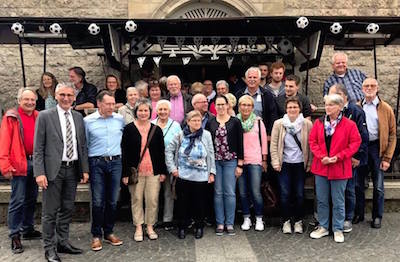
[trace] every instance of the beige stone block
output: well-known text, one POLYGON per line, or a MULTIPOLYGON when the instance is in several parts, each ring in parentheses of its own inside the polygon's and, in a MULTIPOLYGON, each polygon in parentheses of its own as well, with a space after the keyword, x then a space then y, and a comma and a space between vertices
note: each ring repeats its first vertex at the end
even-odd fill
POLYGON ((279 2, 272 2, 264 3, 262 4, 262 8, 260 8, 262 11, 262 15, 271 15, 278 16, 283 14, 285 7, 283 1, 279 2))

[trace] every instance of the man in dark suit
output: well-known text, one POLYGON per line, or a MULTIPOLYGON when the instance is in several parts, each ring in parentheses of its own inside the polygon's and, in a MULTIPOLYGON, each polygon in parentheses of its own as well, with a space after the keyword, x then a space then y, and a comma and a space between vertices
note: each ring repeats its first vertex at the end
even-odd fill
POLYGON ((77 184, 80 178, 82 183, 86 183, 89 177, 88 156, 83 118, 81 114, 72 110, 72 105, 75 100, 75 95, 73 83, 59 83, 56 88, 55 95, 58 102, 57 107, 47 110, 41 111, 36 122, 34 144, 34 154, 33 158, 34 174, 37 184, 43 189, 42 214, 43 238, 46 261, 61 261, 57 253, 81 254, 82 250, 71 245, 68 240, 69 234, 69 224, 71 221, 75 198, 77 184))

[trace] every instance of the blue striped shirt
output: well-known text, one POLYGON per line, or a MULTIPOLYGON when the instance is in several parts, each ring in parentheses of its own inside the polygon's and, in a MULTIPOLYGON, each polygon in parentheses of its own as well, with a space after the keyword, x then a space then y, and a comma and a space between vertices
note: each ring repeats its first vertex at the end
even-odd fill
POLYGON ((323 96, 327 95, 330 87, 337 83, 343 84, 347 88, 349 101, 355 102, 360 101, 364 99, 364 95, 362 91, 362 85, 363 81, 367 78, 364 73, 357 69, 347 69, 345 76, 341 77, 334 73, 325 81, 323 89, 323 96))
POLYGON ((103 118, 97 111, 89 115, 84 118, 85 127, 88 150, 88 157, 101 156, 114 156, 121 155, 121 143, 122 135, 125 124, 123 116, 114 112, 111 117, 103 118))

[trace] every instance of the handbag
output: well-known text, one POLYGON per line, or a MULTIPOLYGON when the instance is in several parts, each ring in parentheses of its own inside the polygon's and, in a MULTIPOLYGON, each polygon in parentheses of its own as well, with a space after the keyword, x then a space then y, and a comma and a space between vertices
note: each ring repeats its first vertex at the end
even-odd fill
POLYGON ((142 152, 141 153, 139 161, 137 167, 130 167, 130 175, 128 181, 128 185, 130 185, 137 184, 139 175, 138 172, 138 168, 142 160, 147 149, 154 134, 156 129, 156 127, 154 124, 153 127, 152 127, 148 138, 145 146, 142 152))

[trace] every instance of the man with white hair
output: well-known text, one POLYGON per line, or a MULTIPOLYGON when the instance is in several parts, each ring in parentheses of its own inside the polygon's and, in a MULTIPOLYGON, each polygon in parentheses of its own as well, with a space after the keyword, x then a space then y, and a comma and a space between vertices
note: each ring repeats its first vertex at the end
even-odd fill
POLYGON ((168 100, 171 102, 171 109, 170 118, 176 121, 181 124, 185 118, 185 114, 189 112, 193 109, 191 102, 192 97, 188 94, 184 94, 181 90, 181 81, 178 76, 174 75, 170 75, 167 79, 167 88, 169 92, 166 98, 168 100))
POLYGON ((22 253, 24 249, 21 243, 20 236, 22 232, 23 239, 36 239, 41 238, 41 232, 34 230, 34 212, 38 192, 38 188, 34 179, 32 161, 35 124, 38 113, 35 109, 37 97, 36 92, 27 88, 21 88, 18 92, 18 106, 7 111, 2 121, 0 132, 0 169, 2 174, 5 178, 10 180, 11 186, 11 194, 8 209, 8 218, 9 236, 11 239, 11 249, 14 254, 18 253, 22 253))
POLYGON ((270 92, 265 90, 260 86, 261 76, 261 70, 257 67, 250 67, 245 74, 246 82, 247 86, 243 89, 238 91, 235 95, 238 101, 241 96, 248 94, 254 99, 254 113, 258 116, 262 118, 266 126, 268 137, 270 137, 271 132, 274 121, 278 118, 277 106, 275 100, 273 96, 270 92))
POLYGON ((197 94, 193 96, 192 101, 192 105, 194 110, 198 110, 201 113, 202 117, 202 128, 206 128, 206 126, 209 120, 214 117, 208 110, 208 103, 207 98, 205 95, 201 94, 197 94))
POLYGON ((72 110, 72 106, 76 98, 73 83, 59 83, 56 88, 55 93, 55 97, 58 103, 57 106, 48 110, 41 111, 36 121, 34 141, 34 159, 33 164, 34 174, 38 186, 42 188, 42 217, 43 241, 45 252, 45 257, 47 261, 61 261, 57 253, 81 254, 82 250, 71 245, 69 241, 69 225, 72 219, 77 185, 79 179, 83 184, 89 180, 88 151, 86 141, 85 128, 82 115, 76 111, 72 110))
POLYGON ((332 61, 332 68, 334 72, 328 78, 325 82, 323 88, 323 96, 327 95, 330 87, 337 83, 339 83, 345 86, 348 92, 348 97, 350 102, 356 102, 360 101, 364 99, 364 95, 362 91, 362 85, 363 81, 367 78, 364 73, 357 69, 348 69, 347 66, 348 58, 346 54, 341 52, 333 54, 332 61))
POLYGON ((364 186, 364 175, 371 171, 371 175, 373 182, 373 203, 371 228, 380 228, 384 210, 384 172, 390 167, 390 163, 393 156, 396 145, 396 122, 393 110, 390 105, 383 101, 378 95, 379 86, 377 80, 373 78, 366 78, 362 84, 362 90, 365 97, 362 102, 362 106, 365 113, 369 139, 368 148, 368 169, 364 172, 357 173, 356 196, 356 202, 358 206, 356 215, 360 217, 360 221, 364 219, 364 205, 365 201, 364 186))

